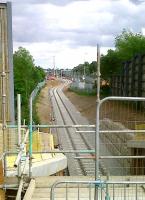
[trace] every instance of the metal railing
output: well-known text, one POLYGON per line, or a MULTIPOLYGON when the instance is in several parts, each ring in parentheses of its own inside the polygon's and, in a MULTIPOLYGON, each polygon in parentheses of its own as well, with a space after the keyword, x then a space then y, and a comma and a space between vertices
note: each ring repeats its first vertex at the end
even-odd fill
POLYGON ((145 181, 103 181, 99 180, 95 181, 90 181, 86 180, 88 181, 59 181, 54 183, 51 188, 50 195, 50 200, 53 200, 61 198, 60 197, 65 200, 71 199, 76 200, 84 200, 82 199, 90 200, 141 200, 145 200, 145 194, 144 187, 145 181), (97 190, 97 198, 95 199, 95 190, 97 190))
MULTIPOLYGON (((131 154, 120 154, 122 153, 116 154, 102 154, 102 152, 97 151, 94 149, 89 149, 87 150, 83 149, 67 150, 69 149, 60 150, 59 152, 56 150, 47 150, 34 152, 32 148, 32 143, 33 143, 32 138, 31 139, 30 136, 30 126, 21 126, 22 129, 22 127, 29 128, 29 130, 25 136, 27 138, 29 133, 29 144, 30 146, 31 144, 31 150, 29 146, 29 158, 31 158, 33 152, 33 154, 38 153, 67 153, 80 153, 74 158, 77 159, 96 159, 96 162, 98 166, 97 173, 98 171, 98 177, 100 176, 99 171, 100 171, 99 164, 103 159, 107 164, 109 160, 113 160, 110 162, 117 162, 119 161, 120 163, 127 162, 123 160, 129 160, 127 161, 132 162, 133 158, 135 160, 141 159, 140 160, 145 158, 144 154, 135 155, 131 154), (86 156, 84 155, 89 153, 93 153, 95 155, 93 156, 86 156)), ((126 129, 128 128, 121 130, 100 130, 99 128, 99 132, 97 132, 99 135, 99 139, 103 133, 109 136, 110 138, 111 134, 114 136, 119 134, 122 135, 130 133, 134 134, 136 133, 140 133, 145 134, 145 129, 139 130, 126 129)), ((33 127, 38 128, 67 128, 95 128, 100 125, 97 124, 97 126, 93 125, 33 125, 30 122, 31 126, 31 130, 33 127)), ((113 101, 111 100, 118 101, 116 100, 123 101, 121 100, 132 101, 144 101, 145 99, 145 98, 131 97, 108 97, 100 101, 99 108, 99 110, 102 104, 108 101, 113 101)), ((18 156, 15 163, 15 166, 17 166, 20 160, 24 147, 26 140, 26 138, 24 138, 24 143, 23 141, 19 147, 19 149, 18 156)), ((120 168, 121 174, 124 175, 127 173, 128 176, 130 174, 126 172, 124 173, 123 174, 123 170, 130 171, 131 167, 135 172, 136 168, 130 165, 124 166, 126 165, 122 165, 120 168)), ((94 134, 95 130, 80 130, 75 132, 78 134, 81 133, 87 134, 93 132, 94 134)), ((122 144, 120 141, 115 144, 116 145, 120 146, 127 145, 127 140, 123 139, 123 140, 122 144)), ((29 166, 29 174, 31 177, 32 173, 32 165, 31 159, 28 160, 31 162, 29 166)), ((114 169, 117 171, 120 169, 117 167, 115 168, 115 165, 112 165, 112 172, 114 169)), ((12 128, 19 127, 15 125, 15 126, 9 125, 11 126, 6 126, 12 128)), ((144 167, 142 165, 142 169, 138 169, 144 171, 144 167)), ((108 143, 103 141, 107 147, 108 143)), ((98 146, 102 145, 102 143, 100 144, 99 142, 98 146)), ((32 137, 32 130, 31 131, 31 137, 32 137)), ((135 175, 139 175, 140 174, 133 174, 135 175)), ((145 173, 141 174, 141 175, 145 175, 143 174, 145 173)), ((110 166, 109 169, 110 171, 110 166)))
MULTIPOLYGON (((118 162, 118 161, 122 163, 127 161, 123 161, 127 159, 130 163, 134 158, 135 160, 140 159, 140 160, 145 158, 145 154, 135 155, 127 154, 127 155, 119 153, 120 154, 107 154, 100 152, 98 156, 98 151, 94 151, 96 150, 94 149, 87 149, 89 150, 81 149, 71 150, 65 149, 58 152, 57 150, 41 151, 34 152, 32 148, 31 150, 31 154, 29 154, 29 156, 36 153, 63 153, 81 153, 77 156, 75 156, 75 159, 96 159, 96 162, 99 166, 99 163, 103 160, 107 161, 106 162, 107 164, 108 160, 110 160, 118 162), (93 153, 95 155, 93 156, 86 156, 84 155, 89 153, 93 153), (96 153, 96 152, 97 152, 97 156, 96 153)), ((99 136, 100 138, 102 134, 106 134, 109 138, 112 134, 114 138, 114 136, 120 134, 126 134, 130 133, 134 134, 136 133, 140 133, 145 134, 145 129, 139 130, 126 129, 120 130, 100 130, 99 128, 99 136)), ((31 128, 35 127, 36 128, 51 128, 78 128, 96 128, 96 126, 94 125, 32 125, 31 123, 31 128)), ((121 100, 131 101, 135 100, 136 101, 141 101, 145 100, 145 98, 129 97, 108 97, 100 101, 100 105, 108 101, 114 100, 118 101, 116 100, 123 101, 121 100)), ((120 166, 120 170, 123 176, 125 173, 130 174, 126 172, 123 174, 123 170, 131 171, 130 170, 131 168, 136 171, 135 167, 131 166, 131 164, 126 166, 124 165, 120 166)), ((23 146, 25 142, 22 142, 21 146, 20 144, 20 149, 16 162, 19 161, 23 150, 23 146)), ((92 130, 81 130, 75 132, 78 133, 82 133, 87 134, 93 132, 93 133, 96 131, 92 130)), ((127 145, 127 140, 123 139, 123 143, 119 142, 114 145, 116 145, 120 146, 127 145)), ((117 170, 117 166, 116 169, 114 164, 112 167, 112 172, 114 168, 116 171, 119 170, 119 167, 117 170)), ((32 172, 32 162, 30 166, 29 164, 29 171, 32 172)), ((31 144, 32 146, 33 141, 29 139, 29 144, 31 144)), ((104 144, 104 145, 108 145, 106 141, 106 144, 103 140, 104 144)), ((28 126, 21 126, 23 127, 28 128, 28 126)), ((143 166, 142 165, 142 169, 138 169, 143 171, 143 166)), ((28 136, 28 130, 26 135, 28 136)), ((29 152, 30 150, 30 145, 29 147, 29 152)), ((98 168, 98 174, 99 172, 100 168, 99 170, 98 168)), ((18 126, 13 126, 13 127, 17 127, 18 126)), ((99 146, 101 145, 103 144, 99 144, 99 146)), ((139 174, 135 174, 135 175, 139 175, 139 174)), ((143 174, 141 174, 141 175, 145 175, 143 174)), ((99 173, 98 176, 99 178, 99 173)))
MULTIPOLYGON (((107 101, 145 101, 145 98, 131 97, 108 97, 101 100, 98 94, 97 100, 96 125, 33 125, 32 112, 32 105, 33 97, 37 94, 33 91, 30 100, 30 122, 29 126, 21 126, 20 121, 20 115, 19 117, 19 121, 18 125, 14 125, 6 126, 5 128, 9 127, 12 128, 16 128, 21 129, 22 127, 29 128, 22 143, 21 141, 18 142, 19 148, 19 152, 16 152, 18 155, 14 165, 17 167, 21 161, 22 154, 29 133, 29 176, 32 177, 32 153, 37 153, 38 152, 33 152, 33 146, 32 135, 33 127, 42 128, 73 128, 95 128, 95 131, 89 130, 88 132, 95 132, 95 149, 79 149, 71 150, 65 149, 59 152, 54 150, 47 151, 40 151, 39 153, 71 153, 74 152, 86 154, 90 153, 94 153, 94 156, 91 155, 91 157, 77 156, 74 158, 79 159, 95 159, 95 181, 68 181, 58 182, 52 187, 51 194, 51 199, 53 200, 55 198, 54 191, 57 185, 62 184, 66 184, 65 189, 66 187, 66 198, 67 200, 69 195, 68 188, 68 184, 78 184, 77 191, 77 198, 78 200, 83 198, 80 191, 83 184, 88 186, 88 199, 90 200, 94 198, 94 192, 96 199, 101 200, 105 199, 107 200, 111 199, 116 200, 120 199, 127 200, 145 200, 145 193, 144 189, 145 179, 143 176, 141 182, 139 177, 136 176, 136 180, 132 181, 126 181, 121 179, 126 177, 125 176, 121 177, 117 177, 120 181, 115 178, 116 181, 104 181, 100 180, 100 164, 101 160, 106 159, 108 163, 112 158, 113 160, 110 166, 118 172, 118 166, 116 167, 114 163, 114 159, 118 164, 118 159, 122 160, 125 159, 144 159, 145 155, 130 155, 122 154, 116 155, 102 154, 100 150, 100 138, 102 134, 106 134, 112 137, 111 134, 115 134, 134 133, 138 132, 145 133, 144 129, 138 131, 134 130, 130 130, 125 128, 124 130, 100 130, 100 106, 107 101)), ((99 70, 97 73, 97 81, 98 88, 96 93, 99 94, 100 76, 99 70)), ((122 144, 121 142, 116 142, 116 146, 119 145, 126 145, 127 140, 123 140, 122 144)), ((104 142, 104 144, 110 148, 109 144, 104 142)), ((21 176, 21 173, 18 173, 18 176, 21 176)), ((21 191, 22 185, 22 180, 20 189, 21 191)), ((83 130, 84 133, 87 133, 87 131, 83 130)), ((20 130, 18 134, 21 134, 20 130)), ((128 164, 126 168, 129 168, 128 164)), ((82 131, 77 131, 78 133, 82 131)), ((141 175, 145 175, 144 173, 141 175)), ((144 170, 144 165, 143 168, 144 170)))
POLYGON ((37 84, 37 85, 33 91, 32 92, 30 96, 30 99, 31 97, 33 101, 34 100, 40 89, 45 85, 46 81, 45 80, 41 82, 37 84))
POLYGON ((39 82, 37 86, 32 92, 29 99, 29 106, 30 110, 29 115, 30 122, 29 127, 29 158, 30 156, 29 161, 29 177, 33 176, 32 175, 32 141, 33 143, 32 139, 32 135, 33 129, 32 130, 33 126, 32 127, 33 123, 33 101, 37 94, 40 89, 45 85, 45 81, 44 81, 40 83, 39 82))

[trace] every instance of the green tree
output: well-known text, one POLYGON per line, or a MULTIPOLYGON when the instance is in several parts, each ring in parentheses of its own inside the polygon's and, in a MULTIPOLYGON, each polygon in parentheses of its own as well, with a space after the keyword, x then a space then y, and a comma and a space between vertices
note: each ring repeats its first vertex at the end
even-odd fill
POLYGON ((97 62, 96 61, 92 61, 92 63, 90 63, 89 68, 89 74, 92 74, 96 72, 97 66, 97 62))
POLYGON ((118 52, 118 55, 121 60, 124 61, 131 59, 136 55, 145 53, 145 36, 144 36, 140 33, 132 33, 131 31, 123 30, 123 32, 115 38, 115 44, 116 50, 114 51, 118 52))
MULTIPOLYGON (((111 75, 120 73, 122 69, 123 63, 124 62, 128 60, 130 60, 136 55, 145 53, 145 36, 144 36, 140 33, 132 33, 131 31, 123 30, 121 34, 118 35, 115 39, 115 50, 113 50, 109 49, 106 55, 101 55, 101 72, 102 78, 110 80, 111 75)), ((89 75, 95 72, 96 72, 96 67, 97 63, 98 62, 94 61, 90 64, 88 63, 80 64, 76 67, 74 69, 77 73, 82 75, 83 74, 84 64, 86 65, 86 75, 89 75)))
POLYGON ((107 55, 104 56, 103 54, 101 57, 101 72, 102 78, 107 79, 109 79, 112 74, 115 74, 120 72, 121 68, 121 60, 119 56, 118 57, 118 52, 110 49, 109 51, 108 49, 107 55))
POLYGON ((39 82, 43 80, 45 76, 45 74, 42 68, 38 67, 35 67, 34 60, 32 56, 29 51, 22 47, 19 47, 17 51, 15 52, 13 56, 14 68, 14 84, 15 102, 15 106, 16 104, 16 100, 17 94, 21 94, 22 98, 22 118, 27 120, 26 121, 28 122, 28 117, 29 115, 28 110, 29 98, 31 93, 38 83, 39 82))
POLYGON ((108 50, 108 51, 107 55, 102 56, 101 59, 101 73, 103 78, 108 79, 109 79, 112 74, 120 73, 122 69, 123 63, 124 62, 128 60, 130 60, 136 55, 145 53, 145 37, 140 33, 132 33, 131 31, 123 30, 123 32, 115 38, 115 50, 108 50))

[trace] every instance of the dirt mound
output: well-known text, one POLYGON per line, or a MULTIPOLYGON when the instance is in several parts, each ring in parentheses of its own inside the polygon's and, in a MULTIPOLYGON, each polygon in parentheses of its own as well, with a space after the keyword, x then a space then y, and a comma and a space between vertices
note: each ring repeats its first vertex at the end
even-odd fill
MULTIPOLYGON (((51 115, 52 113, 51 104, 49 96, 49 89, 50 89, 60 84, 60 81, 58 80, 48 80, 45 86, 41 91, 38 99, 36 105, 37 114, 40 121, 40 124, 50 124, 52 119, 51 115)), ((41 131, 48 132, 48 129, 45 128, 44 130, 42 127, 41 131)))

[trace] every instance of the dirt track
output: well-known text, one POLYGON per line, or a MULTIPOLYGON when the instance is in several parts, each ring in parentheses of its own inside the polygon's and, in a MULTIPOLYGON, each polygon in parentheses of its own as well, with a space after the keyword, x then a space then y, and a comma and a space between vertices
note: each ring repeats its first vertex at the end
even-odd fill
MULTIPOLYGON (((51 88, 56 86, 60 84, 60 82, 56 80, 54 81, 47 81, 46 86, 41 90, 36 106, 37 114, 41 125, 42 124, 47 124, 51 123, 52 118, 52 114, 51 103, 49 97, 49 89, 51 89, 51 88)), ((42 127, 41 131, 48 132, 48 128, 46 129, 47 128, 43 129, 42 127)))

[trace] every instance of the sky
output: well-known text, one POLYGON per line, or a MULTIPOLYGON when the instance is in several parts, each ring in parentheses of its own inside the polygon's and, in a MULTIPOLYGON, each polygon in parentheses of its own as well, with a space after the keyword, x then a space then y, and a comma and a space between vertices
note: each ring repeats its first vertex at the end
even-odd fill
POLYGON ((19 46, 25 47, 35 59, 35 64, 47 69, 54 66, 60 68, 72 68, 86 61, 91 62, 96 59, 96 48, 97 42, 101 47, 101 53, 106 54, 107 50, 114 47, 114 40, 117 35, 121 33, 124 28, 136 32, 141 32, 145 34, 145 0, 22 0, 12 0, 13 24, 13 43, 14 51, 18 49, 19 46))

